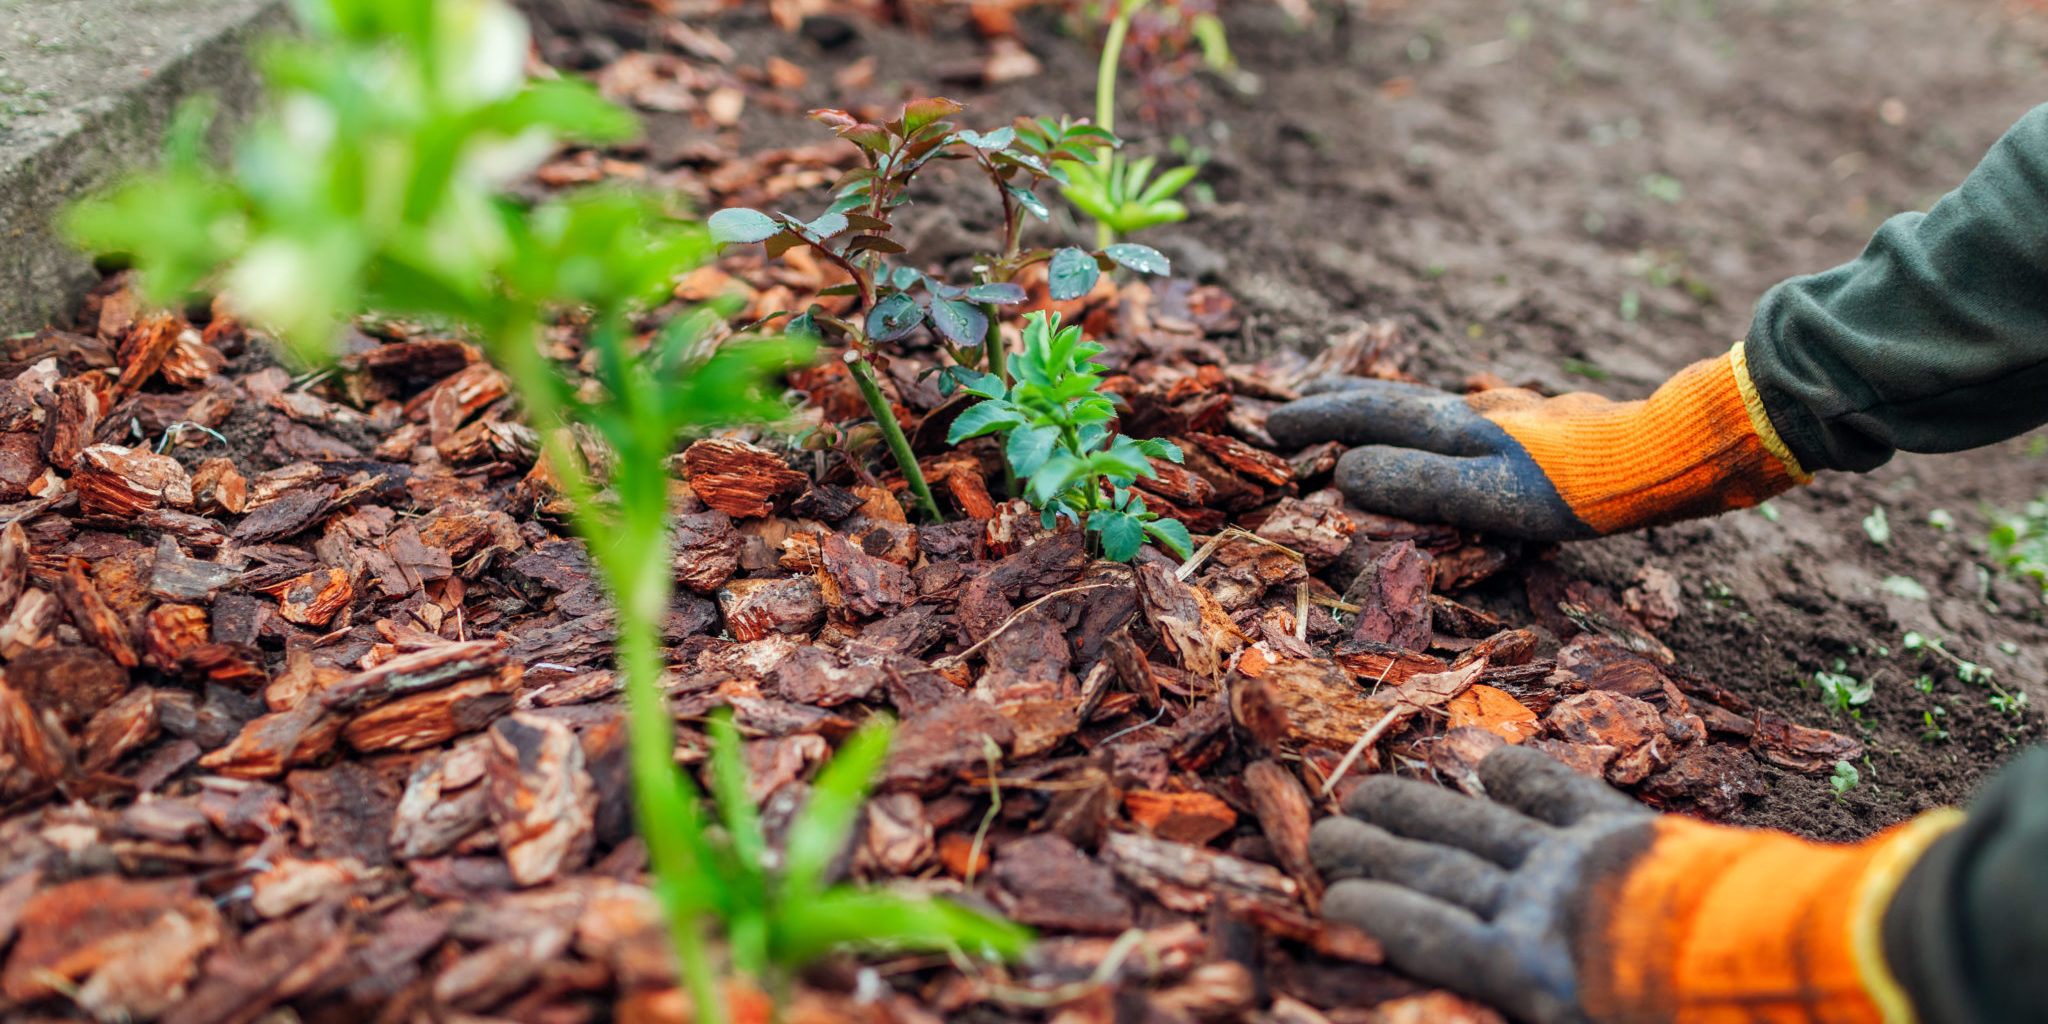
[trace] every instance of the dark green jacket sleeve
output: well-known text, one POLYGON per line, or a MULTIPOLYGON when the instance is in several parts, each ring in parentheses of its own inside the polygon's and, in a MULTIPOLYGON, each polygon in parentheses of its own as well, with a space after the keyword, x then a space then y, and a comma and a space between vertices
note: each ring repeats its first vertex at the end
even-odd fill
POLYGON ((1886 959, 1914 1002, 1922 1024, 2041 1024, 2048 1021, 2048 749, 2035 748, 1999 773, 1971 804, 1965 824, 1936 842, 1903 881, 1883 922, 1886 959))
POLYGON ((1887 461, 1895 451, 1938 452, 1962 450, 2003 440, 2048 422, 2048 104, 2030 111, 1999 141, 1962 185, 1926 211, 1889 218, 1857 259, 1831 270, 1782 282, 1762 298, 1744 347, 1750 373, 1773 425, 1804 469, 1869 470, 1887 461))

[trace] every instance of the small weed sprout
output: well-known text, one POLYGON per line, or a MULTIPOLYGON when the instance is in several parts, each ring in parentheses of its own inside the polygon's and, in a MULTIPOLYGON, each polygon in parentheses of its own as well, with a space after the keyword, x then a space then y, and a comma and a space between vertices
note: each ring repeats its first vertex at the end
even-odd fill
POLYGON ((2032 580, 2041 588, 2044 596, 2048 596, 2048 499, 2028 503, 2019 513, 1999 518, 1987 535, 1987 549, 2000 567, 2013 576, 2032 580))
POLYGON ((1845 673, 1846 663, 1837 658, 1833 671, 1814 672, 1812 679, 1821 689, 1827 702, 1838 711, 1860 720, 1860 707, 1870 701, 1874 695, 1874 684, 1845 673))
POLYGON ((734 967, 768 982, 828 949, 859 944, 1017 953, 1026 933, 953 906, 823 885, 887 738, 879 729, 860 734, 819 779, 778 876, 766 875, 730 725, 714 723, 713 775, 726 842, 707 840, 701 795, 674 761, 674 726, 656 682, 664 666, 658 630, 671 605, 669 458, 681 436, 713 424, 777 419, 787 410, 770 385, 804 351, 790 343, 715 345, 713 312, 679 317, 646 337, 635 327, 639 313, 667 298, 677 276, 711 255, 711 237, 654 195, 591 189, 525 205, 506 190, 562 142, 621 140, 637 131, 634 119, 578 80, 526 81, 527 29, 521 14, 496 0, 307 0, 296 5, 307 35, 272 43, 262 64, 273 111, 244 133, 233 169, 217 170, 204 157, 205 107, 181 110, 162 165, 68 211, 67 230, 83 246, 131 255, 147 297, 166 304, 218 283, 241 314, 274 330, 305 358, 325 359, 350 318, 373 311, 447 325, 473 336, 516 385, 547 462, 617 608, 616 664, 625 684, 636 815, 697 1021, 726 1020, 704 920, 722 920, 734 967), (583 395, 540 348, 542 326, 568 317, 584 324, 600 398, 583 395), (616 454, 603 493, 588 477, 569 435, 571 421, 590 426, 616 454))
POLYGON ((1946 708, 1936 705, 1923 712, 1923 724, 1922 741, 1931 743, 1948 742, 1951 737, 1950 732, 1942 723, 1947 714, 1946 708))
POLYGON ((1064 516, 1098 537, 1104 557, 1123 562, 1135 557, 1149 536, 1185 560, 1191 553, 1191 537, 1181 521, 1157 517, 1133 489, 1136 479, 1156 475, 1149 458, 1181 462, 1183 452, 1171 442, 1159 439, 1136 440, 1108 429, 1117 414, 1113 400, 1101 391, 1103 367, 1091 360, 1103 347, 1083 340, 1079 326, 1061 326, 1057 314, 1042 312, 1027 316, 1023 351, 1009 357, 1010 386, 993 373, 962 372, 962 387, 984 400, 965 409, 950 427, 949 442, 1001 433, 1007 461, 1019 480, 1028 480, 1024 496, 1041 511, 1042 522, 1049 530, 1064 516))
POLYGON ((1828 783, 1837 802, 1846 803, 1847 794, 1859 786, 1862 780, 1861 772, 1849 761, 1838 761, 1829 778, 1828 783))
MULTIPOLYGON (((1027 118, 985 133, 956 128, 949 118, 964 108, 942 97, 907 102, 898 117, 881 124, 863 122, 843 110, 817 109, 810 116, 860 148, 865 163, 837 180, 833 204, 812 221, 745 208, 721 209, 708 220, 714 237, 727 244, 761 243, 771 258, 801 244, 844 271, 853 281, 824 294, 855 296, 858 307, 840 316, 819 307, 785 312, 788 333, 845 344, 847 362, 921 511, 935 520, 941 516, 901 428, 875 378, 878 347, 928 328, 960 367, 981 367, 993 375, 1006 373, 1000 308, 1025 302, 1027 292, 1014 281, 1028 266, 1046 263, 1049 297, 1060 302, 1087 295, 1103 273, 1119 265, 1144 273, 1167 274, 1171 265, 1162 253, 1141 244, 1106 245, 1094 253, 1073 247, 1028 249, 1023 245, 1027 216, 1048 219, 1050 212, 1035 190, 1048 180, 1065 186, 1069 169, 1119 145, 1109 130, 1084 123, 1027 118), (1002 203, 1001 246, 976 261, 973 281, 943 281, 909 266, 891 266, 886 258, 906 251, 889 236, 915 175, 938 159, 973 162, 985 175, 1002 203)), ((941 385, 950 393, 954 378, 950 367, 941 385)))
POLYGON ((1876 506, 1871 513, 1862 519, 1862 526, 1871 543, 1879 547, 1888 547, 1891 540, 1891 530, 1887 512, 1883 506, 1876 506))

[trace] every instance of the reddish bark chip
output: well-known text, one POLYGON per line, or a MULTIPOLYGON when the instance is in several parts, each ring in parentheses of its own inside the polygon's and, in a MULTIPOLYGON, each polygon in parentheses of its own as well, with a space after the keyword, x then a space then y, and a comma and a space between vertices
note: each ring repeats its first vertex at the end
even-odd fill
POLYGON ((877 780, 877 788, 884 791, 905 790, 935 793, 950 785, 961 773, 986 768, 990 752, 984 744, 993 743, 997 751, 1007 751, 1015 741, 1015 729, 1010 720, 991 705, 977 700, 959 699, 908 720, 898 727, 886 763, 877 780))
POLYGON ((280 601, 279 615, 288 621, 307 626, 323 627, 354 601, 355 593, 348 573, 343 569, 331 568, 309 572, 263 591, 280 601))
POLYGON ((1839 761, 1853 761, 1862 756, 1865 746, 1856 739, 1826 730, 1797 726, 1781 715, 1767 711, 1758 711, 1755 718, 1756 725, 1751 747, 1765 759, 1784 767, 1803 772, 1819 772, 1828 770, 1839 761))
POLYGON ((188 510, 195 504, 192 483, 183 465, 170 457, 109 444, 89 446, 80 453, 71 483, 78 492, 81 512, 126 517, 165 506, 188 510))
POLYGON ((683 460, 688 482, 707 506, 738 518, 767 516, 804 489, 809 478, 790 470, 780 457, 766 449, 732 439, 713 438, 696 441, 685 451, 683 460))
POLYGON ((1675 752, 1665 734, 1662 718, 1654 706, 1632 697, 1601 691, 1593 691, 1561 700, 1546 717, 1549 727, 1569 743, 1611 746, 1618 752, 1606 771, 1608 780, 1618 785, 1634 785, 1665 765, 1675 752))
POLYGON ((1764 796, 1767 790, 1762 770, 1752 755, 1740 748, 1720 745, 1703 745, 1686 750, 1678 756, 1669 768, 1647 779, 1638 791, 1641 796, 1666 809, 1689 810, 1710 819, 1726 818, 1741 809, 1746 799, 1764 796))
POLYGON ((854 547, 843 533, 827 533, 821 541, 822 570, 820 577, 821 594, 828 608, 848 619, 865 619, 899 610, 917 602, 917 587, 910 574, 903 566, 854 547))
POLYGON ((1511 743, 1521 743, 1539 734, 1542 728, 1535 713, 1503 691, 1490 686, 1476 684, 1447 704, 1450 727, 1476 726, 1494 734, 1511 743))
POLYGON ((488 766, 488 808, 513 879, 521 886, 539 885, 580 867, 592 848, 595 800, 580 745, 569 726, 558 720, 523 713, 499 720, 490 730, 491 744, 488 766))
POLYGON ((1255 532, 1258 536, 1277 542, 1302 553, 1310 571, 1318 571, 1334 562, 1349 547, 1356 527, 1339 509, 1310 503, 1290 497, 1282 499, 1255 532))
POLYGON ((997 901, 1011 918, 1023 924, 1066 931, 1102 934, 1119 933, 1131 926, 1134 919, 1130 901, 1119 891, 1114 873, 1057 835, 1033 835, 1004 845, 990 877, 997 884, 997 901))
POLYGON ((714 511, 677 516, 673 528, 673 555, 674 579, 680 585, 699 594, 713 594, 739 570, 742 537, 727 513, 714 511))
POLYGON ((1235 473, 1269 487, 1278 488, 1291 483, 1294 478, 1292 466, 1284 459, 1272 453, 1258 449, 1235 439, 1213 434, 1191 432, 1186 435, 1186 439, 1235 473))
POLYGON ((1301 886, 1313 911, 1320 897, 1322 886, 1320 877, 1313 866, 1308 847, 1312 815, 1312 806, 1308 793, 1294 774, 1273 760, 1259 760, 1248 766, 1244 775, 1246 790, 1260 826, 1278 861, 1301 886))
POLYGON ((1351 635, 1353 639, 1374 641, 1413 651, 1423 651, 1430 645, 1433 609, 1428 599, 1432 584, 1432 557, 1406 540, 1386 546, 1367 564, 1345 593, 1346 602, 1360 607, 1351 635))
POLYGON ((105 652, 124 668, 133 668, 139 664, 139 657, 133 649, 127 626, 110 605, 92 578, 85 559, 72 557, 65 562, 65 571, 56 579, 56 592, 80 632, 96 646, 105 652))
POLYGON ((78 983, 98 994, 102 1009, 131 1009, 111 997, 127 994, 136 973, 151 972, 170 984, 171 992, 159 993, 149 1003, 158 1014, 181 993, 196 969, 198 956, 219 937, 220 921, 209 900, 198 896, 191 881, 131 882, 111 874, 60 884, 36 893, 22 911, 18 938, 0 976, 0 989, 10 999, 25 1003, 55 994, 64 983, 78 983), (138 957, 165 956, 170 962, 151 965, 138 957))
POLYGON ((1127 792, 1124 797, 1125 811, 1132 821, 1146 828, 1152 835, 1172 842, 1203 845, 1232 830, 1237 822, 1237 813, 1215 795, 1199 792, 1169 793, 1138 790, 1127 792))
POLYGON ((747 642, 778 634, 795 636, 808 635, 824 623, 826 609, 820 585, 814 577, 806 575, 779 579, 734 579, 716 593, 727 627, 734 639, 747 642))
POLYGON ((1661 692, 1670 680, 1653 660, 1626 647, 1609 637, 1588 633, 1575 638, 1558 653, 1559 667, 1572 672, 1585 681, 1588 688, 1639 697, 1661 692))
POLYGON ((1439 673, 1449 670, 1449 664, 1435 657, 1372 640, 1349 639, 1339 644, 1332 653, 1335 661, 1366 686, 1390 685, 1399 686, 1416 675, 1439 673))
POLYGON ((947 832, 938 838, 936 853, 939 862, 952 877, 963 878, 985 874, 994 861, 985 842, 979 849, 971 836, 958 832, 947 832))
POLYGON ((95 649, 78 646, 52 646, 26 651, 6 666, 6 682, 38 712, 50 712, 65 729, 73 729, 114 702, 129 687, 128 673, 117 663, 95 649))

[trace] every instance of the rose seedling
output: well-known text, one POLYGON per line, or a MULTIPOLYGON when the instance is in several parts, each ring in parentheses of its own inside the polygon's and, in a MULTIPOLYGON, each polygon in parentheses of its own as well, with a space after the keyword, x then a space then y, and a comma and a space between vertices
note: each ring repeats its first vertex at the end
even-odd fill
MULTIPOLYGON (((894 412, 880 389, 875 369, 882 346, 924 331, 939 342, 959 366, 1006 374, 1000 308, 1024 302, 1027 293, 1015 280, 1026 268, 1046 263, 1050 298, 1064 301, 1088 294, 1103 273, 1119 265, 1142 273, 1165 274, 1171 267, 1165 256, 1145 245, 1112 245, 1093 252, 1074 247, 1026 248, 1024 236, 1029 216, 1047 220, 1050 212, 1035 190, 1046 181, 1067 185, 1069 168, 1088 162, 1118 144, 1108 131, 1083 123, 1030 117, 984 133, 956 127, 949 119, 964 108, 950 99, 930 98, 909 101, 896 118, 876 125, 839 110, 816 110, 810 116, 860 148, 864 164, 839 178, 830 207, 812 220, 739 207, 713 213, 708 225, 721 243, 762 244, 770 258, 804 245, 852 279, 823 293, 855 297, 855 309, 836 315, 819 306, 783 312, 789 333, 845 345, 848 366, 918 506, 934 520, 940 514, 894 412), (935 160, 969 161, 981 171, 1002 205, 1000 242, 976 261, 969 280, 950 280, 889 260, 906 252, 891 236, 911 182, 935 160)), ((946 368, 946 388, 953 386, 952 368, 946 368)))

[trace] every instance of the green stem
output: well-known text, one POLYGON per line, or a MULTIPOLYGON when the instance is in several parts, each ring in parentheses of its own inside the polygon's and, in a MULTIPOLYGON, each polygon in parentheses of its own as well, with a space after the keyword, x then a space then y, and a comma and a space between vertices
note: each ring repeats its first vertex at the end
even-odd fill
MULTIPOLYGON (((673 759, 674 734, 663 696, 657 684, 662 667, 657 638, 658 610, 666 607, 669 590, 667 545, 664 536, 653 543, 659 552, 641 551, 646 563, 662 571, 635 573, 637 596, 619 594, 617 663, 624 676, 628 707, 628 726, 636 813, 656 877, 666 887, 681 886, 696 874, 690 853, 675 841, 674 829, 691 827, 678 819, 678 810, 697 803, 686 789, 673 759), (657 615, 649 617, 649 603, 657 615)), ((699 1021, 722 1024, 728 1019, 699 916, 681 892, 663 892, 671 939, 699 1021)), ((615 577, 615 585, 629 582, 615 577)))
MULTIPOLYGON (((984 355, 987 371, 998 376, 1006 388, 1011 383, 1002 336, 999 307, 992 303, 986 303, 981 307, 987 322, 984 339, 984 355)), ((1004 493, 1006 498, 1015 498, 1019 493, 1018 481, 1015 470, 1006 457, 1003 461, 1004 493)))
POLYGON ((662 665, 656 637, 674 585, 669 572, 666 489, 632 488, 633 492, 660 495, 661 508, 622 509, 626 521, 643 525, 623 531, 599 511, 569 440, 564 411, 557 395, 560 381, 535 344, 533 319, 515 316, 489 333, 495 363, 507 370, 524 403, 560 485, 575 510, 574 522, 613 594, 618 614, 616 660, 628 699, 628 732, 636 811, 683 978, 694 1000, 698 1022, 724 1024, 727 1018, 698 911, 679 889, 701 875, 692 851, 675 840, 693 830, 700 806, 691 787, 675 766, 673 728, 657 684, 662 665))
POLYGON ((873 376, 872 367, 854 350, 846 354, 847 364, 882 432, 896 462, 903 473, 909 488, 924 512, 933 522, 943 522, 944 518, 937 507, 901 426, 873 376))
MULTIPOLYGON (((1096 124, 1106 131, 1114 133, 1115 99, 1120 58, 1132 19, 1150 0, 1125 0, 1110 23, 1098 65, 1096 107, 1096 124)), ((1099 160, 1105 180, 1113 184, 1116 170, 1117 152, 1113 147, 1105 147, 1099 160)), ((1106 222, 1097 221, 1097 249, 1106 248, 1115 242, 1116 234, 1106 222)))

